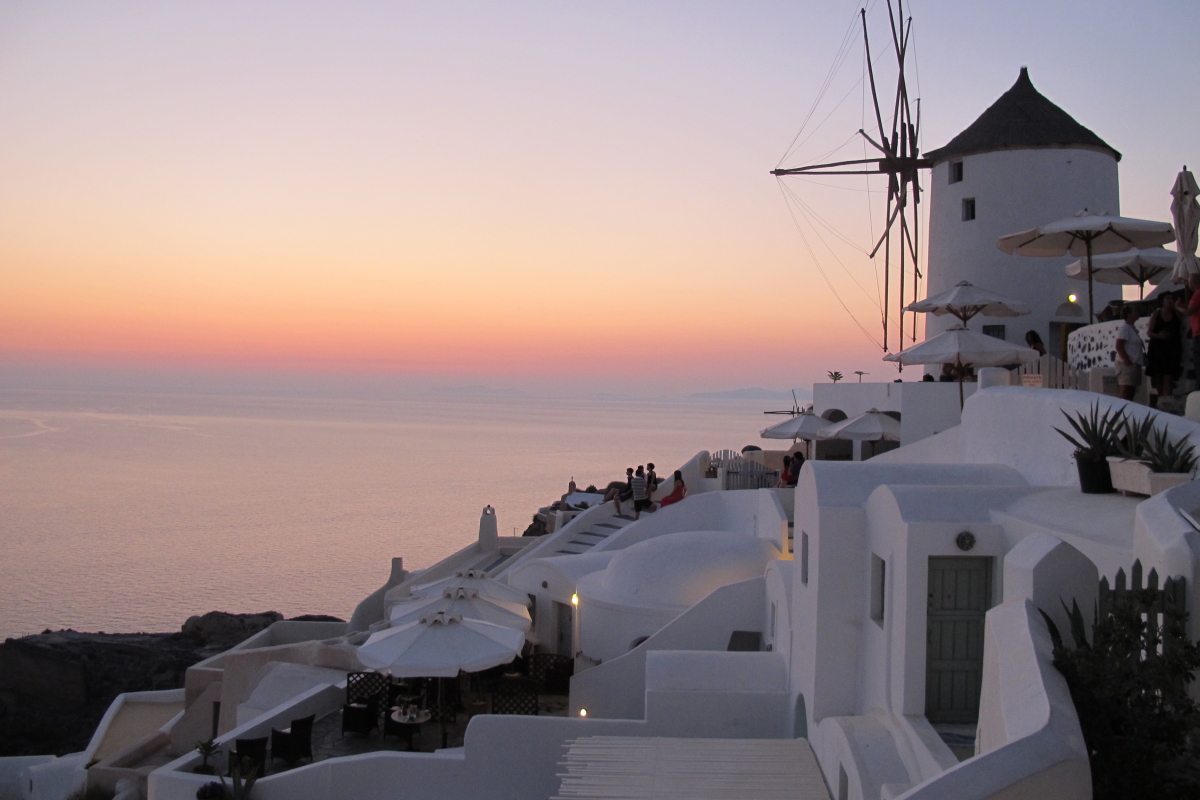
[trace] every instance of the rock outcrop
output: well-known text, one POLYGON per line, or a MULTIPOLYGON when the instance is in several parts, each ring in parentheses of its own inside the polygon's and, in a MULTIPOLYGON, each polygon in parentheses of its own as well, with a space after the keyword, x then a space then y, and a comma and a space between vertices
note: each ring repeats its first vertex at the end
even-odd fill
POLYGON ((189 619, 178 633, 87 633, 65 630, 6 640, 0 647, 0 756, 62 754, 83 750, 108 706, 118 693, 181 688, 188 666, 230 648, 283 617, 277 612, 239 615, 216 611, 189 619))

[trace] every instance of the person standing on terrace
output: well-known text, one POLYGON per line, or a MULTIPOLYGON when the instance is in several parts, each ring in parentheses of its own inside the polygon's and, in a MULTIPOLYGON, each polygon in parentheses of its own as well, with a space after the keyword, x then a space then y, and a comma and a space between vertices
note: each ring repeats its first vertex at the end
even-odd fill
POLYGON ((647 495, 647 483, 643 465, 639 465, 636 471, 630 480, 630 485, 632 492, 633 503, 635 512, 635 520, 639 519, 641 511, 647 509, 651 504, 647 495))
MULTIPOLYGON (((1175 381, 1181 376, 1182 342, 1182 326, 1174 295, 1170 293, 1163 293, 1161 301, 1161 307, 1152 313, 1148 326, 1148 339, 1146 372, 1158 393, 1158 397, 1167 397, 1173 395, 1175 381)), ((1151 406, 1155 405, 1155 398, 1151 398, 1151 406)))
POLYGON ((1191 293, 1187 306, 1186 315, 1189 320, 1189 327, 1191 335, 1191 361, 1195 380, 1200 382, 1200 274, 1194 274, 1189 277, 1187 286, 1191 293))
POLYGON ((1127 304, 1124 310, 1124 323, 1118 332, 1115 345, 1116 353, 1116 361, 1115 365, 1118 387, 1118 395, 1121 399, 1132 400, 1142 381, 1144 354, 1144 344, 1134 325, 1139 317, 1139 312, 1134 304, 1127 304))

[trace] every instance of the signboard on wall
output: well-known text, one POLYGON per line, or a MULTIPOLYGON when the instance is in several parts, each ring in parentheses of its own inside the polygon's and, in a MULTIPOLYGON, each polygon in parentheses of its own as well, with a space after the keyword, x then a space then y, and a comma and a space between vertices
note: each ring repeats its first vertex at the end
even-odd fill
POLYGON ((1044 376, 1040 374, 1026 374, 1021 376, 1022 380, 1022 386, 1028 388, 1044 388, 1044 376))

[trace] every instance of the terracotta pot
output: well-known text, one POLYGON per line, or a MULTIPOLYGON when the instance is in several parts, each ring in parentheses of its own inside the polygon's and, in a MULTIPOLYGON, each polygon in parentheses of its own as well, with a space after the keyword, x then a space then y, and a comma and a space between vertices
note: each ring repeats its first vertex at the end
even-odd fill
POLYGON ((1110 493, 1114 492, 1108 460, 1104 459, 1096 460, 1076 457, 1076 460, 1080 486, 1082 492, 1091 494, 1110 493))

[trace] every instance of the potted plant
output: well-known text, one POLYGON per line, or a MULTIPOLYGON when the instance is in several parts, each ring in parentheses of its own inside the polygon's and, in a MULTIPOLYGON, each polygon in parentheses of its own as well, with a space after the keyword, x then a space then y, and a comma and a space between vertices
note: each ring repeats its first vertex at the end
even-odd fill
POLYGON ((215 773, 215 768, 207 762, 212 757, 218 752, 219 748, 214 739, 210 739, 206 741, 198 741, 195 748, 202 758, 202 763, 193 768, 193 772, 199 774, 206 774, 210 775, 215 773))
POLYGON ((1076 435, 1072 435, 1061 429, 1054 428, 1076 448, 1073 454, 1076 461, 1082 493, 1110 493, 1114 491, 1107 457, 1120 455, 1119 438, 1123 425, 1124 413, 1110 408, 1101 412, 1097 401, 1092 406, 1088 413, 1078 412, 1074 415, 1062 412, 1076 435))
POLYGON ((1145 460, 1146 444, 1154 428, 1154 415, 1148 414, 1139 421, 1127 414, 1123 418, 1117 444, 1120 455, 1107 457, 1113 488, 1126 493, 1148 494, 1150 468, 1145 460))
POLYGON ((1197 464, 1197 458, 1194 445, 1189 442, 1190 434, 1177 441, 1172 442, 1165 429, 1156 429, 1148 436, 1145 446, 1145 459, 1150 469, 1148 489, 1147 493, 1152 496, 1175 486, 1192 480, 1197 464))

